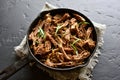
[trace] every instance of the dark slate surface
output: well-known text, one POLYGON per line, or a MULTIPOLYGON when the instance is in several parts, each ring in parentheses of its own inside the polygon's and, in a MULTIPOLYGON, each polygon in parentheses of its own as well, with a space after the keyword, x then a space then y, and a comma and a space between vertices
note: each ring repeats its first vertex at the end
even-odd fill
MULTIPOLYGON (((44 6, 45 1, 47 1, 52 4, 56 6, 61 7, 71 8, 77 10, 81 12, 87 16, 92 20, 97 22, 102 23, 107 25, 107 29, 105 34, 104 36, 104 40, 105 42, 103 46, 101 51, 102 53, 100 57, 99 58, 99 62, 93 71, 93 80, 120 80, 120 34, 120 4, 119 6, 120 1, 118 0, 72 0, 0 0, 0 70, 4 68, 12 63, 14 63, 17 59, 14 52, 13 47, 19 44, 22 39, 26 33, 27 30, 30 24, 35 18, 39 13, 42 8, 43 4, 44 6)), ((52 80, 54 80, 47 75, 49 74, 43 73, 40 69, 39 71, 35 68, 31 68, 28 66, 27 66, 21 70, 14 75, 10 78, 8 80, 52 80), (45 77, 46 75, 46 79, 45 77)))

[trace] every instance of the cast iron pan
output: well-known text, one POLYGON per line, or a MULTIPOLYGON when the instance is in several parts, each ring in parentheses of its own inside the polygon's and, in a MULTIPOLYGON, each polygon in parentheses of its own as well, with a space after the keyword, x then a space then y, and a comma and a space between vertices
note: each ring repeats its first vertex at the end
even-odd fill
POLYGON ((32 23, 29 28, 27 34, 27 46, 29 50, 30 54, 22 59, 18 61, 4 69, 5 70, 0 71, 0 80, 5 80, 7 79, 19 70, 29 63, 29 62, 34 61, 35 61, 38 67, 42 67, 41 66, 45 68, 59 71, 67 71, 75 69, 86 66, 89 62, 94 53, 95 53, 97 45, 98 40, 97 39, 97 35, 94 25, 92 23, 86 16, 79 12, 71 9, 61 8, 57 9, 53 9, 48 11, 44 11, 40 13, 37 17, 32 23), (80 15, 84 18, 85 18, 86 21, 90 23, 91 27, 93 27, 93 40, 96 41, 96 45, 93 51, 91 51, 91 53, 90 57, 86 59, 84 64, 72 67, 64 68, 56 68, 50 67, 41 62, 35 57, 30 48, 30 46, 31 42, 28 40, 28 36, 31 32, 32 30, 38 22, 45 14, 50 13, 52 14, 50 15, 53 15, 61 13, 66 13, 66 12, 70 14, 73 13, 79 14, 80 15))

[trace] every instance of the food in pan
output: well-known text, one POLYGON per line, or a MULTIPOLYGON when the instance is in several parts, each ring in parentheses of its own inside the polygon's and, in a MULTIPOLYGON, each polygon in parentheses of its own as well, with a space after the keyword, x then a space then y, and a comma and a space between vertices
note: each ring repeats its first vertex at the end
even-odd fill
POLYGON ((65 12, 67 13, 61 13, 53 15, 50 14, 52 13, 48 13, 43 16, 44 17, 40 19, 37 25, 33 28, 31 33, 29 35, 29 41, 33 43, 30 46, 31 49, 33 53, 40 61, 48 66, 58 68, 71 67, 76 66, 82 64, 84 64, 86 59, 90 56, 95 47, 96 43, 93 38, 93 27, 91 27, 90 23, 86 21, 83 17, 75 13, 70 13, 72 14, 65 12))

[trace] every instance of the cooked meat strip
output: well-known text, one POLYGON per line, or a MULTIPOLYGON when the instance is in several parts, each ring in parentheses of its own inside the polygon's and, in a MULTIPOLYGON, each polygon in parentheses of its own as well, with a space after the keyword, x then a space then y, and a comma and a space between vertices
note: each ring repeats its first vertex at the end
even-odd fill
POLYGON ((81 61, 85 59, 90 56, 90 52, 89 52, 85 50, 83 51, 79 54, 78 55, 74 55, 72 56, 73 60, 77 61, 81 61))
POLYGON ((33 30, 36 30, 36 28, 40 28, 41 27, 42 28, 45 23, 44 19, 43 21, 41 20, 40 20, 37 25, 33 30))
POLYGON ((75 18, 79 21, 83 22, 86 21, 83 17, 77 14, 73 14, 75 18))
POLYGON ((64 62, 65 60, 64 61, 64 57, 63 53, 58 52, 57 51, 56 56, 60 62, 64 62))
POLYGON ((76 21, 72 26, 71 24, 71 30, 74 30, 74 32, 77 25, 78 25, 76 21))
POLYGON ((50 35, 47 31, 46 33, 46 37, 48 37, 48 39, 52 42, 55 47, 57 47, 58 43, 56 42, 52 36, 53 35, 50 35))
POLYGON ((32 33, 29 35, 29 40, 31 40, 35 41, 36 39, 35 34, 34 36, 34 32, 30 32, 32 33))
POLYGON ((69 24, 69 20, 67 20, 60 26, 65 27, 69 24))
POLYGON ((45 53, 49 52, 49 50, 47 51, 45 50, 44 45, 45 44, 39 44, 39 45, 35 51, 35 56, 37 54, 42 55, 47 54, 45 53))
POLYGON ((78 36, 79 38, 80 34, 79 26, 76 26, 75 30, 76 29, 77 36, 78 36))
POLYGON ((56 28, 56 26, 55 25, 51 25, 49 28, 48 32, 49 31, 51 34, 52 35, 56 34, 54 33, 56 28))
POLYGON ((50 61, 50 59, 47 59, 45 62, 45 64, 51 67, 56 67, 53 62, 50 61))
POLYGON ((73 24, 77 21, 75 20, 77 19, 73 18, 71 19, 70 20, 71 24, 73 24))
POLYGON ((75 22, 75 23, 71 25, 70 30, 72 35, 76 35, 77 33, 77 29, 75 29, 79 27, 79 26, 77 22, 75 22))
POLYGON ((84 50, 83 47, 85 44, 86 43, 82 40, 77 43, 75 44, 78 46, 83 50, 84 50))
POLYGON ((65 44, 65 43, 62 38, 61 38, 58 36, 56 36, 56 40, 58 44, 65 44))
POLYGON ((83 32, 81 31, 79 31, 78 36, 80 38, 84 39, 85 37, 83 32))
POLYGON ((75 66, 77 64, 74 62, 70 61, 68 62, 56 63, 53 65, 63 67, 75 66))
POLYGON ((58 67, 59 66, 64 67, 71 66, 75 66, 76 64, 76 63, 71 61, 67 62, 55 63, 51 62, 48 58, 45 63, 47 65, 53 67, 58 67))
POLYGON ((64 47, 65 52, 70 53, 68 52, 73 52, 74 50, 72 48, 68 47, 64 47))
POLYGON ((57 22, 57 23, 63 21, 64 21, 70 17, 69 13, 65 13, 63 16, 63 17, 60 18, 57 22))
POLYGON ((90 36, 92 32, 93 28, 91 27, 89 27, 86 32, 87 34, 86 33, 87 38, 87 40, 90 36))
POLYGON ((63 47, 61 43, 59 46, 58 46, 60 50, 64 55, 64 57, 68 60, 72 59, 68 56, 63 47))
POLYGON ((88 45, 92 50, 95 46, 95 41, 94 41, 91 39, 87 39, 85 42, 85 44, 89 44, 88 45))
POLYGON ((45 15, 46 19, 46 23, 47 21, 48 23, 52 22, 52 15, 51 17, 50 13, 49 13, 45 15))
POLYGON ((44 31, 45 33, 49 31, 50 25, 50 23, 46 23, 44 26, 44 31))
POLYGON ((64 35, 64 38, 69 41, 70 41, 70 37, 71 33, 70 32, 70 28, 68 28, 63 35, 64 35))
POLYGON ((55 21, 60 19, 62 16, 63 15, 55 14, 57 15, 53 16, 53 20, 55 20, 55 21))
POLYGON ((85 27, 81 25, 79 29, 79 33, 78 37, 84 39, 86 38, 86 31, 85 27))
POLYGON ((48 51, 51 49, 51 42, 49 41, 45 41, 45 50, 48 51))

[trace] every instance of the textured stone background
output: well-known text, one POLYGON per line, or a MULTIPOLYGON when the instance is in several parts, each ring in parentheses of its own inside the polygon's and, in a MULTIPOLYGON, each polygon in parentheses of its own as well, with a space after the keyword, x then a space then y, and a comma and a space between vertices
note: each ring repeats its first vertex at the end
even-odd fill
MULTIPOLYGON (((71 8, 77 10, 81 12, 87 16, 92 20, 99 23, 106 24, 107 26, 107 28, 106 32, 104 36, 104 40, 105 42, 103 46, 101 51, 102 53, 100 57, 99 58, 99 63, 95 68, 93 71, 93 80, 120 80, 120 34, 120 4, 119 6, 120 0, 0 0, 0 70, 4 68, 12 63, 14 63, 17 59, 14 52, 13 47, 19 44, 22 39, 26 33, 27 30, 30 24, 36 17, 39 14, 42 7, 46 1, 56 6, 61 7, 71 8)), ((7 80, 49 80, 54 80, 47 75, 47 74, 42 72, 41 70, 37 71, 36 68, 31 68, 28 66, 27 66, 21 70, 14 75, 10 78, 7 80), (47 76, 46 78, 44 77, 47 76)))

